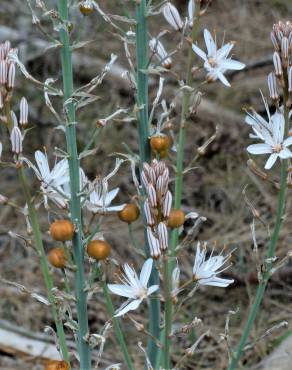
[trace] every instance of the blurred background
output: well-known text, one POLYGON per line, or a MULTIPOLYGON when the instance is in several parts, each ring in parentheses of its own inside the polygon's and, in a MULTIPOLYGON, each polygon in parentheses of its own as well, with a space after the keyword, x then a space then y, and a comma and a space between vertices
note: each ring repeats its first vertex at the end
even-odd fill
MULTIPOLYGON (((250 143, 249 128, 244 122, 244 108, 252 106, 260 113, 266 115, 259 91, 268 96, 266 78, 272 67, 272 52, 270 33, 273 23, 282 20, 292 20, 292 4, 290 0, 212 0, 201 20, 201 27, 216 32, 218 44, 223 40, 235 40, 234 58, 247 64, 247 69, 228 75, 232 88, 225 88, 219 83, 202 86, 203 99, 196 116, 192 117, 188 129, 185 157, 186 165, 192 160, 203 143, 217 131, 216 137, 196 163, 196 168, 184 177, 183 209, 187 212, 195 211, 208 219, 196 231, 195 240, 207 241, 219 251, 225 246, 229 250, 235 249, 232 268, 227 273, 236 281, 229 289, 212 288, 202 289, 184 307, 177 323, 186 323, 196 316, 204 321, 197 331, 197 336, 210 329, 211 335, 199 345, 197 354, 187 360, 185 369, 225 369, 228 359, 226 341, 219 335, 225 332, 226 318, 230 310, 238 312, 230 318, 229 332, 231 344, 236 344, 257 284, 256 262, 252 252, 253 246, 251 231, 252 218, 251 205, 258 211, 259 219, 255 220, 258 247, 261 257, 267 245, 269 227, 273 226, 278 191, 272 182, 264 182, 248 170, 246 146, 250 143)), ((119 55, 116 64, 96 92, 101 98, 78 114, 78 144, 81 149, 89 139, 96 121, 121 108, 133 108, 135 95, 122 74, 128 67, 122 43, 113 31, 96 12, 88 17, 83 17, 75 3, 72 12, 72 38, 92 41, 74 54, 74 75, 76 87, 83 85, 100 72, 112 53, 119 55)), ((290 260, 272 278, 259 316, 253 329, 249 347, 242 359, 246 369, 289 369, 284 365, 292 351, 291 328, 292 298, 292 264, 290 260), (273 365, 270 357, 277 353, 277 365, 273 365), (285 320, 290 326, 274 327, 285 320), (272 327, 272 333, 264 335, 272 327)), ((28 338, 50 343, 42 334, 45 325, 54 326, 49 309, 15 287, 3 282, 0 287, 0 368, 5 370, 28 369, 42 369, 43 361, 41 354, 38 359, 30 353, 28 338), (24 347, 11 344, 8 338, 10 332, 19 334, 19 341, 24 343, 24 347)), ((31 14, 26 2, 22 0, 2 0, 0 4, 0 41, 10 40, 13 46, 19 48, 20 59, 31 73, 42 81, 50 77, 57 79, 56 86, 62 82, 58 50, 49 47, 53 44, 31 23, 31 14)), ((38 260, 34 250, 19 239, 12 238, 6 233, 11 230, 20 234, 26 234, 24 219, 14 208, 0 206, 0 274, 2 278, 22 284, 31 291, 45 294, 38 260)), ((25 142, 25 153, 30 159, 36 149, 64 147, 64 137, 44 103, 43 94, 18 71, 16 93, 14 101, 17 113, 20 99, 24 95, 29 103, 30 132, 25 142)), ((136 153, 138 148, 136 121, 126 122, 116 119, 103 129, 97 139, 98 153, 85 159, 82 165, 91 181, 98 175, 104 175, 113 167, 114 161, 110 154, 114 152, 125 152, 124 142, 136 153)), ((107 218, 104 226, 105 236, 113 247, 113 257, 120 262, 127 260, 139 266, 142 258, 129 251, 128 228, 113 215, 107 218)), ((173 130, 177 133, 180 114, 180 98, 177 77, 182 81, 185 77, 187 51, 185 47, 174 55, 172 73, 167 74, 163 97, 169 104, 175 97, 176 107, 171 119, 173 130)), ((22 206, 23 200, 14 169, 1 169, 0 193, 22 206)), ((149 19, 149 33, 152 38, 163 29, 171 31, 162 38, 167 51, 174 50, 181 37, 171 30, 160 14, 149 19)), ((125 165, 111 182, 111 187, 121 187, 117 202, 126 202, 135 195, 129 169, 125 165)), ((107 319, 100 294, 90 300, 90 324, 93 332, 98 332, 107 319)), ((284 257, 291 248, 291 202, 289 194, 285 221, 277 251, 277 257, 284 257)), ((101 0, 97 2, 106 13, 131 16, 133 10, 131 1, 115 0, 101 0)), ((105 347, 104 366, 123 360, 112 334, 105 347)), ((143 354, 136 350, 136 334, 129 321, 125 321, 124 330, 136 356, 136 369, 142 369, 143 354)), ((194 257, 194 242, 184 252, 181 259, 184 280, 190 273, 194 257)), ((47 231, 49 226, 48 214, 41 207, 39 215, 44 233, 44 240, 47 250, 53 246, 47 231)), ((150 79, 150 102, 156 97, 158 78, 153 75, 150 79)), ((42 27, 53 37, 58 38, 47 18, 42 18, 42 27)), ((188 348, 192 342, 192 337, 188 335, 176 339, 181 347, 188 348)), ((182 14, 186 14, 187 0, 175 0, 175 4, 182 14)), ((134 224, 134 233, 141 243, 141 223, 134 224)), ((134 314, 139 322, 146 320, 143 310, 134 314)), ((201 82, 204 75, 198 72, 194 74, 194 84, 201 82)), ((274 170, 269 173, 269 179, 277 182, 279 174, 274 170)), ((8 143, 5 131, 1 129, 1 140, 7 148, 8 143)), ((175 163, 175 153, 171 153, 167 159, 170 166, 175 163)), ((31 175, 31 186, 38 190, 38 185, 31 175)), ((62 276, 54 271, 57 286, 62 276)), ((200 31, 199 45, 203 48, 204 44, 200 31)), ((181 354, 175 352, 172 357, 177 361, 181 354)), ((53 98, 54 105, 60 108, 60 103, 53 98)), ((264 162, 257 158, 257 163, 261 168, 264 162)), ((56 1, 50 1, 52 8, 56 1)))

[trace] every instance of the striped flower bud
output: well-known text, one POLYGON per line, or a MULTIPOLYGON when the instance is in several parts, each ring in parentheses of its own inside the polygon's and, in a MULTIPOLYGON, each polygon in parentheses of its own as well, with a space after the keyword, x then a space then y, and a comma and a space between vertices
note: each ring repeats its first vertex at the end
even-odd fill
POLYGON ((150 227, 147 227, 147 237, 150 250, 150 254, 153 259, 158 259, 160 256, 161 255, 160 246, 159 240, 155 237, 150 227))
POLYGON ((156 208, 157 204, 157 200, 156 191, 153 185, 151 183, 146 189, 148 197, 149 203, 149 204, 152 208, 156 208))
POLYGON ((152 168, 152 166, 149 170, 149 177, 152 184, 155 184, 156 182, 157 177, 156 176, 155 169, 152 168))
POLYGON ((155 220, 151 211, 151 210, 148 199, 146 199, 146 201, 144 203, 144 212, 147 224, 147 225, 152 226, 155 224, 155 220))
POLYGON ((189 0, 188 7, 188 21, 189 27, 193 27, 193 21, 195 10, 195 1, 193 0, 189 0))
POLYGON ((8 72, 7 85, 9 89, 12 89, 15 85, 15 65, 16 64, 12 63, 9 65, 8 72))
POLYGON ((288 90, 291 94, 292 90, 292 67, 290 67, 288 73, 288 90))
POLYGON ((288 60, 289 54, 289 42, 287 37, 283 37, 281 41, 281 55, 283 59, 288 60))
POLYGON ((172 204, 172 195, 170 191, 167 192, 162 204, 162 213, 165 218, 167 218, 169 215, 171 210, 172 204))
POLYGON ((4 50, 5 56, 6 58, 11 48, 11 44, 10 41, 6 40, 4 43, 3 48, 4 46, 4 50))
POLYGON ((3 98, 3 96, 1 92, 0 93, 0 109, 2 109, 4 105, 3 98))
POLYGON ((0 142, 0 162, 1 160, 3 148, 2 142, 0 142))
POLYGON ((10 137, 11 143, 11 149, 13 153, 17 154, 17 155, 22 153, 22 142, 23 140, 22 135, 20 129, 16 126, 14 126, 11 133, 10 137))
POLYGON ((281 60, 280 56, 278 52, 274 52, 273 56, 273 60, 275 71, 275 73, 277 77, 281 77, 283 73, 281 60))
POLYGON ((20 104, 20 116, 19 123, 24 126, 28 124, 28 105, 27 101, 25 97, 22 97, 20 104))
POLYGON ((271 40, 275 50, 278 51, 280 51, 280 48, 277 37, 274 31, 272 31, 271 34, 271 40))
POLYGON ((0 63, 0 84, 5 85, 7 82, 7 62, 4 60, 3 59, 0 63))
POLYGON ((149 41, 149 46, 151 50, 153 53, 161 63, 162 66, 167 69, 170 69, 172 65, 172 60, 168 55, 163 45, 158 39, 154 38, 149 41))
POLYGON ((4 44, 0 44, 0 61, 4 60, 5 58, 5 53, 4 44))
POLYGON ((149 181, 145 172, 146 171, 142 171, 141 175, 142 185, 145 187, 143 188, 147 188, 149 184, 149 181))
POLYGON ((270 74, 269 72, 268 79, 267 77, 269 91, 271 99, 276 100, 280 99, 279 98, 279 93, 278 93, 276 77, 274 73, 275 72, 271 72, 270 74))
POLYGON ((164 196, 168 189, 168 183, 163 176, 159 176, 157 180, 156 186, 157 194, 160 200, 163 196, 164 196))
POLYGON ((159 242, 160 243, 160 247, 161 251, 164 251, 168 249, 168 232, 166 224, 164 222, 160 222, 158 225, 157 230, 159 242))
POLYGON ((10 111, 11 117, 13 124, 14 127, 18 127, 18 121, 15 113, 13 112, 15 111, 10 111))
POLYGON ((178 11, 176 7, 169 2, 167 2, 163 7, 162 11, 165 18, 168 23, 177 31, 182 29, 183 27, 183 23, 180 16, 178 11))

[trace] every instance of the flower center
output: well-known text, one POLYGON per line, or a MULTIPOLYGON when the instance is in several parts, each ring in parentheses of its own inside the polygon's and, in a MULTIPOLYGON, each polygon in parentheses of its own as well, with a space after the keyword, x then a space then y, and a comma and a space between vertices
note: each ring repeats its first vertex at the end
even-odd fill
POLYGON ((211 67, 215 68, 217 65, 217 61, 212 57, 211 56, 208 60, 209 63, 211 67))
POLYGON ((276 144, 276 146, 274 146, 273 151, 275 153, 280 153, 281 152, 283 148, 282 144, 276 144))

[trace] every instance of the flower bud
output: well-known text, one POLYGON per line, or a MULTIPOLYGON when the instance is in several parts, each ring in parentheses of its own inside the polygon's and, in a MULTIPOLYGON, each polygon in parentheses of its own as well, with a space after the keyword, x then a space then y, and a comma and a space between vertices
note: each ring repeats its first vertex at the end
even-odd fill
POLYGON ((10 41, 6 40, 3 45, 4 49, 5 56, 6 58, 11 48, 11 44, 10 41))
POLYGON ((162 11, 165 18, 168 23, 177 31, 182 29, 183 27, 183 23, 180 16, 178 11, 176 7, 169 2, 167 2, 163 7, 162 11))
POLYGON ((24 126, 28 124, 28 105, 27 101, 25 97, 22 97, 20 104, 20 119, 19 121, 20 125, 24 125, 24 126))
POLYGON ((3 96, 0 90, 0 109, 3 109, 4 105, 3 98, 3 96))
POLYGON ((10 63, 8 70, 8 74, 7 83, 9 89, 10 89, 14 88, 15 84, 15 65, 14 63, 10 63))
POLYGON ((172 195, 170 191, 167 192, 162 204, 162 212, 164 217, 167 218, 168 218, 169 215, 171 210, 172 202, 172 195))
POLYGON ((147 237, 149 245, 150 250, 150 254, 153 259, 157 259, 159 258, 161 254, 160 249, 160 245, 159 241, 154 235, 150 227, 147 227, 147 237))
POLYGON ((189 27, 192 27, 193 25, 193 21, 195 10, 195 1, 193 0, 189 0, 188 7, 188 21, 189 27))
POLYGON ((169 69, 172 67, 172 60, 168 55, 163 45, 158 39, 154 38, 149 41, 149 46, 151 50, 153 53, 161 63, 161 64, 164 68, 169 69))
POLYGON ((271 40, 275 50, 278 51, 280 51, 280 48, 278 42, 277 37, 274 31, 272 31, 271 34, 271 40))
POLYGON ((16 126, 14 126, 11 133, 10 137, 11 143, 11 148, 13 153, 18 154, 22 153, 22 142, 23 140, 22 135, 20 129, 16 126))
POLYGON ((288 71, 288 90, 291 94, 292 90, 292 66, 291 66, 288 71))
POLYGON ((7 62, 4 60, 3 59, 0 63, 0 84, 5 85, 7 82, 7 62))
POLYGON ((150 206, 153 208, 155 208, 157 206, 157 202, 156 191, 153 185, 151 183, 146 189, 149 201, 150 206))
POLYGON ((146 201, 144 203, 144 212, 146 219, 147 225, 149 225, 151 226, 155 224, 155 220, 151 211, 151 210, 148 199, 146 199, 146 201))
POLYGON ((270 72, 272 73, 269 73, 267 81, 268 81, 268 86, 271 100, 278 100, 279 98, 279 93, 278 93, 276 77, 274 73, 275 72, 270 72))
POLYGON ((288 38, 284 37, 283 37, 281 41, 281 54, 282 58, 286 60, 287 62, 289 55, 289 43, 288 38))
POLYGON ((278 52, 274 52, 273 56, 273 60, 275 71, 275 73, 277 77, 281 77, 283 73, 281 60, 280 56, 278 52))
POLYGON ((168 231, 165 223, 164 222, 160 222, 158 225, 157 229, 160 246, 160 250, 163 251, 167 250, 168 248, 168 231))

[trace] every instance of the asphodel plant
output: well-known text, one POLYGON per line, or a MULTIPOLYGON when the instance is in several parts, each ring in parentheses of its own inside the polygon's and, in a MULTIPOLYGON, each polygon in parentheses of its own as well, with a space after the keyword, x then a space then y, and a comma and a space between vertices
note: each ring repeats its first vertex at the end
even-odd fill
MULTIPOLYGON (((159 4, 144 0, 129 2, 126 15, 112 14, 97 2, 88 0, 77 3, 64 0, 58 0, 58 6, 49 1, 28 2, 34 26, 38 28, 55 43, 54 51, 61 61, 62 83, 49 75, 44 82, 33 77, 21 61, 21 57, 8 40, 0 45, 0 97, 1 121, 9 139, 1 138, 1 166, 15 168, 24 197, 24 205, 18 205, 2 194, 0 198, 1 205, 15 207, 25 218, 27 229, 10 234, 30 242, 39 260, 47 291, 47 298, 32 292, 32 297, 49 306, 51 310, 60 356, 48 362, 47 370, 78 368, 85 370, 97 368, 116 369, 183 369, 210 331, 205 332, 195 339, 187 334, 204 323, 204 313, 196 312, 201 319, 182 315, 185 303, 201 294, 200 287, 227 288, 234 280, 224 277, 224 272, 230 265, 231 252, 224 248, 219 254, 214 247, 210 253, 207 242, 198 240, 193 255, 193 268, 181 277, 180 259, 187 247, 194 247, 191 236, 206 218, 193 211, 186 213, 184 209, 184 176, 191 176, 194 164, 208 150, 208 146, 215 138, 215 134, 201 146, 186 165, 185 148, 188 130, 200 106, 205 83, 221 83, 227 88, 232 88, 225 74, 229 70, 242 70, 245 65, 229 56, 235 44, 231 41, 218 48, 216 36, 203 27, 205 45, 202 49, 198 40, 205 10, 199 0, 190 0, 183 15, 170 1, 159 4), (72 56, 75 51, 88 46, 84 32, 78 29, 79 20, 86 21, 101 16, 114 35, 122 42, 128 64, 122 75, 135 99, 134 106, 119 107, 105 118, 98 100, 97 91, 105 78, 111 78, 111 72, 120 55, 109 49, 109 61, 86 85, 80 86, 75 75, 72 56), (24 96, 18 103, 12 94, 17 87, 17 69, 43 93, 46 106, 56 121, 62 147, 57 147, 54 142, 44 150, 41 144, 35 150, 33 158, 28 153, 30 128, 29 103, 24 96), (97 145, 100 133, 115 122, 115 118, 136 128, 137 143, 125 143, 126 152, 110 154, 115 160, 109 173, 104 173, 102 166, 104 158, 97 157, 97 145), (111 189, 111 182, 122 165, 128 169, 133 181, 126 193, 128 198, 122 205, 115 201, 119 188, 111 189), (79 111, 93 103, 97 116, 93 125, 87 121, 90 133, 85 142, 79 141, 79 111), (129 233, 129 248, 126 262, 119 252, 122 246, 111 243, 111 234, 121 222, 127 224, 129 233), (89 307, 95 307, 96 301, 103 305, 106 318, 97 333, 90 326, 89 307), (106 341, 114 334, 120 350, 111 351, 112 364, 104 365, 103 352, 107 350, 106 341), (95 178, 89 178, 83 168, 84 157, 98 164, 99 168, 95 178), (187 50, 188 57, 181 76, 173 69, 183 50, 187 50), (177 87, 170 98, 164 97, 164 88, 173 77, 177 78, 177 87), (39 222, 38 212, 47 212, 49 223, 45 225, 39 222), (43 244, 43 233, 49 233, 51 242, 49 248, 43 244), (38 184, 38 190, 33 193, 31 185, 31 173, 38 184), (149 79, 155 87, 154 99, 149 97, 149 79), (109 214, 114 215, 115 225, 103 222, 109 214), (177 338, 185 334, 184 345, 178 349, 177 338), (151 28, 158 20, 161 25, 155 35, 151 28), (186 219, 191 226, 191 231, 183 233, 186 219), (76 341, 76 347, 68 349, 68 339, 76 341), (138 270, 133 264, 140 257, 141 266, 138 270), (42 17, 51 21, 50 26, 42 24, 42 17), (194 86, 193 75, 202 80, 194 86), (124 297, 119 308, 116 296, 124 297), (166 49, 163 42, 171 39, 166 49), (143 235, 138 235, 139 227, 143 229, 143 235), (129 326, 131 335, 124 335, 129 326), (174 108, 180 112, 177 117, 174 108), (19 114, 15 109, 19 104, 19 114)), ((234 370, 238 365, 273 269, 273 262, 284 214, 290 153, 289 119, 290 97, 292 90, 292 69, 291 64, 292 34, 290 23, 279 23, 273 27, 272 39, 275 50, 273 58, 275 69, 268 77, 268 86, 276 111, 271 115, 264 98, 268 119, 264 119, 251 109, 246 119, 253 131, 253 136, 264 143, 250 145, 247 149, 250 154, 270 154, 265 167, 268 171, 273 165, 280 164, 281 169, 278 208, 275 226, 267 253, 266 268, 261 277, 255 301, 238 347, 234 350, 229 348, 229 369, 234 370), (278 86, 283 88, 283 103, 278 86)))

